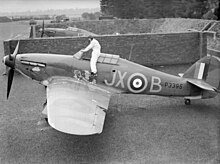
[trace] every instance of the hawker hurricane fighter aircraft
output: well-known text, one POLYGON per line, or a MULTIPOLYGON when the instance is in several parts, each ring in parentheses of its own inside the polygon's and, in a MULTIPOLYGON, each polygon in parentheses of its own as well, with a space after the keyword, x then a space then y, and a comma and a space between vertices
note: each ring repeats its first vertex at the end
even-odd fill
POLYGON ((41 31, 41 37, 45 36, 46 35, 48 37, 62 37, 71 36, 69 37, 74 36, 87 36, 91 35, 93 36, 97 35, 93 33, 85 30, 83 29, 78 28, 74 27, 69 27, 65 29, 63 28, 45 28, 44 21, 42 27, 39 31, 40 33, 41 31))
POLYGON ((176 96, 185 97, 185 104, 190 104, 190 99, 200 99, 213 98, 219 93, 220 85, 220 59, 214 56, 207 56, 199 60, 186 71, 181 77, 168 74, 146 67, 121 58, 117 55, 108 54, 102 53, 97 62, 98 76, 94 79, 90 80, 90 67, 89 60, 82 57, 77 53, 74 56, 42 53, 35 53, 17 54, 19 45, 19 42, 12 55, 5 56, 3 59, 4 64, 9 67, 7 96, 8 98, 14 74, 14 70, 17 70, 24 75, 39 82, 47 87, 47 103, 44 111, 47 115, 49 125, 58 130, 65 133, 81 135, 88 135, 102 132, 105 117, 111 95, 117 93, 145 94, 149 95, 172 96, 176 96))
POLYGON ((88 36, 90 35, 95 36, 95 34, 91 32, 81 29, 74 27, 69 27, 65 29, 61 28, 48 28, 40 29, 41 35, 42 38, 45 35, 49 37, 58 37, 73 36, 88 36))

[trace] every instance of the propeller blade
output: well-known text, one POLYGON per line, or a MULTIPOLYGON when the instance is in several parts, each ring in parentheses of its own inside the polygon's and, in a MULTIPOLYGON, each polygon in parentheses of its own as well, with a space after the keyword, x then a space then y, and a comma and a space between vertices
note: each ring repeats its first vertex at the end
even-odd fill
POLYGON ((43 21, 41 34, 41 38, 42 38, 44 34, 44 29, 45 31, 44 26, 44 19, 43 21))
POLYGON ((11 67, 8 72, 8 76, 7 91, 7 99, 8 99, 10 92, 13 80, 14 74, 14 73, 16 58, 19 48, 19 44, 20 42, 19 40, 14 51, 12 55, 9 56, 9 59, 12 60, 13 64, 12 63, 10 67, 11 67))
POLYGON ((11 68, 8 73, 8 78, 7 91, 7 99, 8 99, 11 88, 13 80, 14 74, 14 69, 11 68))
POLYGON ((13 56, 16 56, 18 52, 19 46, 19 42, 20 44, 19 40, 18 42, 15 49, 13 53, 13 56))
POLYGON ((18 52, 19 46, 19 42, 20 44, 19 40, 14 51, 12 55, 10 53, 9 56, 9 60, 11 60, 12 62, 14 56, 14 61, 15 63, 15 58, 18 52), (13 57, 12 58, 12 56, 13 56, 13 57))
POLYGON ((33 27, 31 25, 30 34, 29 38, 33 38, 33 27))
POLYGON ((19 48, 19 40, 16 46, 16 47, 12 55, 11 54, 9 54, 9 59, 11 61, 13 60, 13 57, 15 57, 17 54, 18 53, 18 48, 19 48), (12 56, 14 56, 12 57, 12 56))

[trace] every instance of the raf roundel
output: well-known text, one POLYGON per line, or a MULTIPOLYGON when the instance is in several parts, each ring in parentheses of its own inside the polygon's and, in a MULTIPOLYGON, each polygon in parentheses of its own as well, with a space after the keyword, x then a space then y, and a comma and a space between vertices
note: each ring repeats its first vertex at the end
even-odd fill
POLYGON ((143 92, 146 88, 148 83, 146 78, 143 74, 139 73, 135 73, 131 75, 128 79, 127 85, 129 90, 134 93, 139 93, 143 92))

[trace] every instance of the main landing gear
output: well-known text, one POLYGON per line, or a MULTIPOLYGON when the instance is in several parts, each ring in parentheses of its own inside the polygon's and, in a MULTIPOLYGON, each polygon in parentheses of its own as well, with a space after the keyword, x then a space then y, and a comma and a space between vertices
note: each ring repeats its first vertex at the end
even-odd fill
POLYGON ((191 104, 191 100, 189 99, 184 99, 185 101, 185 105, 190 105, 191 104))

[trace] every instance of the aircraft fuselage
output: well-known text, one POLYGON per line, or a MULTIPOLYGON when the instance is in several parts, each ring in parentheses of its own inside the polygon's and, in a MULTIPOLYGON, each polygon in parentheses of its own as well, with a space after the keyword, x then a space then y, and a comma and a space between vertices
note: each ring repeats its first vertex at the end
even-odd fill
MULTIPOLYGON (((113 87, 126 93, 143 94, 149 94, 167 96, 194 96, 199 95, 201 91, 187 83, 186 79, 181 77, 176 76, 165 73, 128 61, 124 59, 119 58, 117 65, 111 64, 97 63, 98 74, 97 79, 97 84, 104 85, 104 86, 113 87)), ((18 54, 16 58, 16 69, 27 76, 34 80, 41 82, 45 81, 54 76, 80 77, 86 79, 90 71, 90 67, 89 60, 78 60, 72 56, 66 55, 50 54, 30 53, 32 54, 18 54)))

